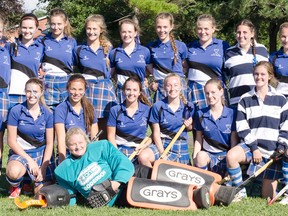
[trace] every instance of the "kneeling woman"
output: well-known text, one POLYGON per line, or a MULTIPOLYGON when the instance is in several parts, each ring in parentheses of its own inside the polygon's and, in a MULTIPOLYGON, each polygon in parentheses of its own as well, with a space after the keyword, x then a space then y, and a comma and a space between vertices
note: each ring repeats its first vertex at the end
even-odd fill
POLYGON ((152 167, 155 160, 159 159, 159 158, 166 148, 183 124, 186 126, 186 129, 175 142, 165 158, 172 161, 176 161, 185 164, 190 164, 190 158, 188 150, 188 142, 187 144, 188 137, 187 132, 192 130, 192 117, 194 113, 194 107, 192 103, 187 103, 186 99, 182 94, 182 86, 181 82, 182 78, 178 75, 174 73, 169 73, 164 80, 164 88, 167 94, 167 97, 161 101, 156 102, 151 109, 151 113, 149 118, 149 122, 152 123, 152 135, 155 145, 142 151, 139 156, 139 163, 147 166, 152 167))
MULTIPOLYGON (((233 186, 239 186, 242 182, 242 174, 240 164, 250 163, 247 173, 248 175, 252 175, 256 169, 262 166, 279 147, 287 146, 288 140, 288 104, 285 96, 276 91, 271 85, 275 82, 273 66, 268 62, 261 61, 254 67, 254 78, 256 85, 252 90, 242 95, 238 106, 238 110, 236 124, 238 135, 242 142, 227 152, 227 163, 228 173, 231 177, 233 186)), ((277 180, 281 174, 281 165, 275 163, 263 172, 262 193, 262 197, 273 197, 276 192, 277 180)), ((284 160, 283 163, 284 184, 288 183, 287 173, 288 165, 284 160)), ((245 187, 236 195, 237 201, 247 197, 245 187)))
MULTIPOLYGON (((139 150, 139 154, 144 145, 139 146, 139 144, 146 136, 148 125, 148 118, 151 105, 148 99, 145 95, 142 90, 142 85, 140 80, 133 77, 129 77, 125 82, 122 88, 124 93, 126 97, 125 101, 119 105, 112 107, 107 124, 107 128, 108 140, 128 157, 129 157, 134 150, 139 150)), ((149 140, 146 144, 150 144, 153 140, 149 140)))
POLYGON ((26 82, 25 88, 26 101, 13 107, 9 113, 7 122, 8 138, 8 144, 11 149, 9 152, 9 157, 6 172, 6 177, 11 186, 10 191, 10 198, 14 198, 19 196, 21 191, 21 184, 23 177, 27 172, 34 184, 34 192, 36 193, 43 185, 48 183, 52 180, 52 176, 54 168, 54 164, 52 155, 53 149, 53 113, 46 107, 43 95, 43 86, 42 82, 36 78, 32 78, 26 82))
POLYGON ((223 97, 224 91, 222 83, 218 78, 213 78, 208 80, 204 87, 205 96, 209 106, 200 110, 196 113, 195 120, 195 127, 196 133, 194 145, 193 157, 194 165, 200 168, 204 169, 208 169, 221 175, 224 176, 226 172, 226 155, 228 150, 232 147, 236 145, 238 141, 236 130, 235 122, 236 118, 235 111, 231 109, 224 105, 224 99, 223 97))
MULTIPOLYGON (((65 188, 72 194, 80 193, 84 198, 88 198, 93 186, 99 184, 108 179, 110 180, 112 189, 117 192, 120 185, 127 183, 134 173, 134 169, 133 165, 126 156, 116 149, 111 143, 106 140, 103 140, 88 144, 89 140, 84 131, 74 126, 67 131, 65 141, 70 154, 55 170, 55 177, 60 186, 65 188)), ((72 198, 70 201, 70 206, 76 203, 76 198, 72 198)), ((109 202, 110 207, 114 203, 115 199, 109 202)))

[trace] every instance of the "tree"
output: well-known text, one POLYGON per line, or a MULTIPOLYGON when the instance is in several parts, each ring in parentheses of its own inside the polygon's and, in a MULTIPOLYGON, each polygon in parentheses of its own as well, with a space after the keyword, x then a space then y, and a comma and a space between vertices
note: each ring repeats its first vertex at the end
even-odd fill
POLYGON ((13 25, 18 24, 20 17, 19 15, 21 15, 24 13, 23 6, 23 0, 1 0, 0 3, 0 10, 1 18, 6 21, 6 25, 11 26, 15 26, 13 25))

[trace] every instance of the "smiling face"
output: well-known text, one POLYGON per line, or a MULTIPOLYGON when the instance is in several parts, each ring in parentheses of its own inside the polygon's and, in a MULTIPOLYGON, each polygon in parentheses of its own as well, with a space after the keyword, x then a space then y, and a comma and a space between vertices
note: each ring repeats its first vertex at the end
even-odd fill
POLYGON ((281 44, 284 50, 284 52, 286 52, 287 54, 288 48, 288 24, 287 26, 282 28, 280 32, 280 38, 281 44))
POLYGON ((55 15, 50 18, 50 28, 52 33, 52 37, 56 38, 61 37, 64 35, 64 30, 67 25, 67 21, 66 23, 64 16, 63 18, 62 15, 55 15))
POLYGON ((40 98, 43 94, 43 91, 42 91, 40 86, 38 84, 32 83, 30 83, 26 85, 25 90, 26 99, 28 104, 30 105, 34 105, 38 103, 40 99, 40 98))
POLYGON ((257 89, 268 86, 269 82, 269 81, 271 78, 271 77, 268 72, 267 68, 263 65, 259 65, 255 67, 254 74, 253 73, 254 77, 254 78, 256 85, 256 87, 257 89))
POLYGON ((215 106, 217 104, 222 103, 222 99, 224 91, 223 90, 223 89, 218 87, 216 83, 209 83, 207 84, 206 84, 204 89, 206 98, 209 105, 211 106, 215 106))
POLYGON ((99 24, 100 23, 98 23, 94 21, 88 21, 85 28, 86 30, 87 39, 92 42, 98 40, 100 35, 102 32, 102 30, 99 24))
POLYGON ((82 134, 74 134, 70 136, 68 140, 67 146, 71 154, 75 156, 76 157, 80 157, 84 155, 86 151, 87 147, 87 142, 85 138, 82 134))
POLYGON ((181 81, 180 77, 176 76, 169 76, 171 77, 167 77, 164 82, 164 88, 167 94, 168 98, 173 99, 179 97, 182 89, 181 81))
POLYGON ((120 36, 123 43, 123 44, 127 45, 135 42, 135 39, 137 35, 137 32, 134 25, 131 23, 122 23, 120 27, 120 36))
POLYGON ((173 26, 168 18, 157 18, 156 23, 156 32, 159 39, 160 40, 164 43, 168 42, 169 40, 169 35, 172 30, 173 30, 173 26))
POLYGON ((237 27, 236 34, 236 39, 240 47, 244 49, 250 47, 250 45, 252 41, 252 39, 255 35, 253 31, 251 31, 251 28, 245 25, 240 25, 237 27))
POLYGON ((33 40, 33 38, 38 29, 36 25, 35 20, 31 19, 26 19, 21 22, 20 31, 21 35, 22 33, 22 40, 25 40, 25 42, 32 40, 33 40))
POLYGON ((69 83, 69 85, 67 89, 69 94, 69 99, 70 103, 76 104, 77 103, 81 102, 82 97, 85 95, 85 81, 81 79, 75 79, 69 83))
POLYGON ((213 34, 215 31, 215 27, 213 26, 211 21, 207 20, 201 20, 197 22, 197 26, 196 29, 197 35, 201 44, 207 43, 211 41, 212 41, 213 34))
POLYGON ((138 99, 141 93, 141 91, 139 83, 131 80, 130 80, 126 82, 125 85, 124 89, 124 93, 126 97, 126 102, 132 103, 137 102, 138 102, 138 99))

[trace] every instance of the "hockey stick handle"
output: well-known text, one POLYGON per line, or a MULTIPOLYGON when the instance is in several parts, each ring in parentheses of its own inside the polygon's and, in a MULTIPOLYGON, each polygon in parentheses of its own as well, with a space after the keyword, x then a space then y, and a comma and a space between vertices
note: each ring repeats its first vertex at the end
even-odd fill
MULTIPOLYGON (((132 160, 139 152, 139 150, 134 150, 130 156, 129 155, 129 160, 132 160)), ((145 137, 141 142, 139 145, 139 146, 143 146, 149 139, 149 137, 145 137)))
POLYGON ((100 130, 93 138, 91 141, 92 142, 96 141, 96 140, 103 132, 103 130, 100 130))
POLYGON ((281 152, 277 152, 275 156, 272 158, 264 165, 259 169, 252 175, 238 186, 236 189, 236 193, 237 193, 248 184, 255 178, 258 176, 270 166, 273 162, 278 160, 280 156, 285 152, 283 151, 279 151, 281 152))
POLYGON ((170 142, 168 146, 166 148, 161 155, 159 159, 163 159, 165 157, 172 147, 181 134, 185 129, 186 126, 183 124, 176 134, 170 142))

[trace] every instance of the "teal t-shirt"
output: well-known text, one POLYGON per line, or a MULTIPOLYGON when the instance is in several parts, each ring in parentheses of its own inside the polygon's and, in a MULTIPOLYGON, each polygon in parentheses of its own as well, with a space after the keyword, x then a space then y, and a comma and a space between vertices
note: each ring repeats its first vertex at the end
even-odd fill
MULTIPOLYGON (((105 180, 108 179, 122 183, 127 183, 134 173, 134 167, 130 160, 110 143, 106 140, 102 140, 100 141, 91 143, 87 145, 87 149, 84 155, 80 158, 75 159, 73 156, 70 156, 61 163, 55 170, 55 176, 58 184, 68 190, 70 194, 74 194, 78 192, 87 198, 91 190, 94 185, 99 184, 105 180)), ((70 205, 74 205, 77 199, 73 198, 70 201, 70 205)), ((114 204, 112 202, 108 204, 110 205, 114 204)))

